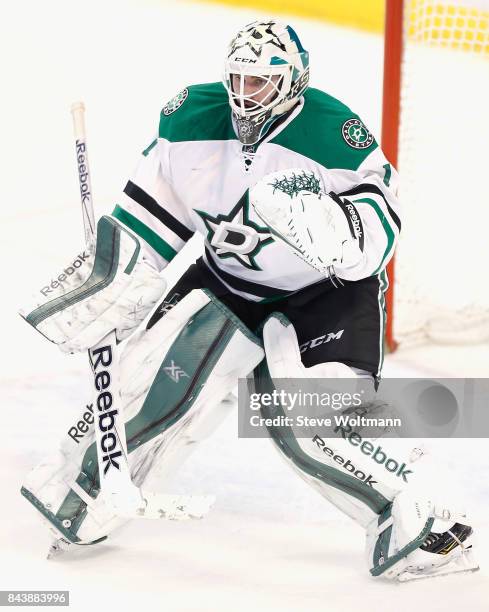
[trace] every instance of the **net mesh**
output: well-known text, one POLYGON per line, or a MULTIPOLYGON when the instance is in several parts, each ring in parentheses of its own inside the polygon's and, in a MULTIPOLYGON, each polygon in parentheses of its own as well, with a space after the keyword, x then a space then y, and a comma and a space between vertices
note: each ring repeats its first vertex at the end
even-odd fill
POLYGON ((430 341, 456 343, 489 341, 489 284, 486 280, 489 267, 489 241, 486 236, 489 207, 489 115, 489 0, 461 1, 405 0, 405 41, 403 54, 398 167, 401 177, 400 197, 403 208, 403 229, 396 257, 395 279, 394 336, 402 346, 430 341))

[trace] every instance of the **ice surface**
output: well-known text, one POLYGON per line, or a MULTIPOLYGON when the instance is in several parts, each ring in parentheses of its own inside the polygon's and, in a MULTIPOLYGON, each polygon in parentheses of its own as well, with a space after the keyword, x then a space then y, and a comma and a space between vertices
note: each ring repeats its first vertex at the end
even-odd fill
MULTIPOLYGON (((67 358, 33 332, 15 314, 23 298, 66 261, 83 242, 69 107, 75 99, 85 100, 92 179, 98 215, 111 210, 141 150, 152 140, 161 106, 186 84, 220 79, 222 55, 231 33, 258 13, 182 2, 82 2, 49 0, 11 3, 1 19, 2 111, 0 115, 3 288, 2 292, 3 354, 1 371, 3 431, 0 459, 2 494, 0 530, 0 589, 70 589, 72 610, 101 609, 187 611, 343 611, 376 608, 399 611, 468 609, 476 612, 488 609, 488 535, 487 442, 482 440, 463 445, 451 441, 438 451, 446 458, 447 470, 464 493, 463 504, 473 510, 479 525, 482 570, 477 574, 399 586, 369 579, 363 561, 363 532, 293 474, 267 440, 238 440, 236 414, 230 416, 183 467, 171 490, 215 494, 219 497, 209 516, 199 523, 135 522, 107 544, 50 562, 45 559, 49 541, 32 509, 18 493, 25 473, 53 448, 89 397, 88 368, 84 355, 67 358)), ((362 116, 375 134, 379 136, 382 57, 382 44, 378 37, 293 18, 293 22, 312 56, 312 83, 344 100, 362 116)), ((449 371, 454 359, 446 351, 437 359, 411 354, 386 360, 386 373, 397 376, 449 371)), ((479 366, 472 352, 462 360, 468 370, 479 366)), ((187 262, 195 256, 197 245, 190 247, 187 262)))

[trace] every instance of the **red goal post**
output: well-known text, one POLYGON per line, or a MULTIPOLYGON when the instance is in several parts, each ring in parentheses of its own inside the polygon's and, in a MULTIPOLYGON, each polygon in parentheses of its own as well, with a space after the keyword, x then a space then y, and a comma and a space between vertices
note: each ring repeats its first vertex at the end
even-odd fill
MULTIPOLYGON (((400 108, 401 67, 402 55, 403 25, 403 8, 404 0, 386 0, 384 58, 382 132, 381 137, 383 150, 388 160, 397 168, 398 158, 398 148, 400 108)), ((390 282, 386 295, 387 320, 386 325, 386 343, 388 350, 393 351, 397 346, 393 334, 394 275, 395 259, 391 259, 387 267, 387 271, 390 282)))
POLYGON ((489 284, 484 281, 489 267, 489 249, 483 229, 489 208, 489 191, 484 187, 488 173, 489 123, 486 116, 489 105, 489 0, 386 0, 383 93, 382 146, 387 158, 400 172, 399 196, 403 212, 403 229, 394 260, 387 266, 390 285, 387 293, 386 347, 392 351, 401 346, 423 343, 463 344, 489 342, 489 284))

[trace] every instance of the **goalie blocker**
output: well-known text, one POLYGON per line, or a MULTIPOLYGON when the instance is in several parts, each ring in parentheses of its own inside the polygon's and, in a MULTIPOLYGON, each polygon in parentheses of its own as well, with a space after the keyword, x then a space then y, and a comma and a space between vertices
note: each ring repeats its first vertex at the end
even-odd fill
POLYGON ((117 341, 125 340, 138 326, 164 292, 166 283, 162 276, 143 259, 143 249, 139 237, 111 216, 102 216, 98 223, 96 244, 91 243, 56 276, 57 280, 43 285, 26 306, 19 312, 26 321, 63 351, 72 353, 87 350, 115 328, 117 341))

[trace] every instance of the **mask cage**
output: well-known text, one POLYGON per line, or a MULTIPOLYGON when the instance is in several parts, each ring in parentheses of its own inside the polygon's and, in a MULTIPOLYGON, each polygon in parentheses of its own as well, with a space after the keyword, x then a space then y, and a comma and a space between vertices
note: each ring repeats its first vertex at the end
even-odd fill
POLYGON ((237 63, 226 65, 224 80, 229 97, 229 102, 233 111, 241 117, 250 118, 267 111, 282 102, 289 92, 291 84, 293 67, 289 64, 285 64, 278 66, 259 67, 255 66, 248 66, 237 63), (245 94, 246 77, 260 80, 261 84, 254 88, 252 93, 245 94), (257 100, 266 89, 270 88, 266 95, 261 100, 257 100), (235 82, 239 79, 237 88, 235 82))

